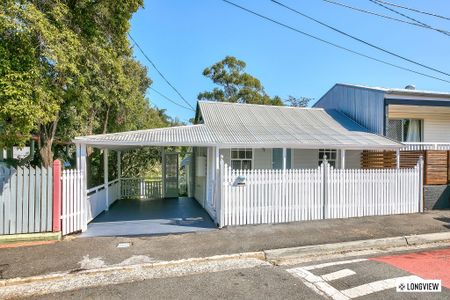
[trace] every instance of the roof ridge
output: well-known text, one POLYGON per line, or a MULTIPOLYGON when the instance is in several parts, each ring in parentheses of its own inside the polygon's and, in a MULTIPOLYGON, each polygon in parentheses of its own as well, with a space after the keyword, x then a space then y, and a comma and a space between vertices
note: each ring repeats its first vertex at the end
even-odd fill
POLYGON ((294 109, 315 110, 323 110, 323 108, 313 107, 303 107, 287 106, 263 104, 249 103, 244 103, 228 102, 212 101, 201 100, 197 102, 200 104, 204 104, 223 105, 244 106, 255 106, 262 107, 275 108, 294 109))

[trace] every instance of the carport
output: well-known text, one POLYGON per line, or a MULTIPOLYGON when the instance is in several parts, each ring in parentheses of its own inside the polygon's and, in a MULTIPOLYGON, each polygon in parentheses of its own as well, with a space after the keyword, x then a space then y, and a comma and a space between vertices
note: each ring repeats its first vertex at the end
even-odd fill
POLYGON ((206 201, 208 192, 206 186, 202 183, 200 188, 195 189, 194 174, 194 164, 202 170, 204 181, 213 176, 212 163, 207 170, 206 159, 195 159, 191 156, 187 156, 181 163, 179 153, 173 151, 173 147, 187 146, 194 151, 199 147, 205 146, 208 136, 202 133, 204 127, 196 125, 165 128, 79 137, 74 140, 77 147, 77 169, 86 176, 87 147, 100 149, 103 153, 104 163, 104 181, 101 185, 86 189, 86 205, 82 225, 82 236, 119 236, 173 234, 215 229, 217 223, 215 205, 210 201, 206 201), (122 177, 122 153, 143 147, 155 147, 159 149, 162 165, 162 177, 158 180, 135 177, 122 177), (117 178, 108 179, 108 157, 114 151, 117 157, 117 178), (185 192, 181 197, 179 190, 181 168, 185 174, 184 180, 185 192))

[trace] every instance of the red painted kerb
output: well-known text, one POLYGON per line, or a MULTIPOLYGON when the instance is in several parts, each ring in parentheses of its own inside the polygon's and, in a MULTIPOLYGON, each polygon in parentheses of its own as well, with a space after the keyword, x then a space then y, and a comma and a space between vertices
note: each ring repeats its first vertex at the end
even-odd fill
POLYGON ((60 220, 61 212, 61 163, 58 159, 53 162, 53 223, 52 230, 53 232, 57 232, 61 231, 61 224, 60 220))

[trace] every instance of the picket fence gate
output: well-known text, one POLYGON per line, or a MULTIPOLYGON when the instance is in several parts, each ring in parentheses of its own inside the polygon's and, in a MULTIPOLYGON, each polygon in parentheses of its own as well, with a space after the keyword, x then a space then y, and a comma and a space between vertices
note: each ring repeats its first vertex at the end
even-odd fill
POLYGON ((69 169, 61 171, 61 230, 63 235, 79 231, 84 230, 86 226, 86 200, 84 190, 85 192, 84 183, 84 177, 81 171, 74 169, 69 169))
POLYGON ((335 169, 326 161, 316 169, 264 170, 234 170, 222 161, 219 176, 220 183, 218 187, 221 201, 219 226, 236 225, 278 223, 322 219, 342 218, 411 213, 423 211, 422 201, 423 193, 423 162, 421 158, 416 167, 408 169, 335 169))
POLYGON ((5 234, 35 233, 38 232, 48 232, 52 231, 53 212, 53 191, 52 168, 28 167, 9 168, 0 166, 0 235, 5 234))

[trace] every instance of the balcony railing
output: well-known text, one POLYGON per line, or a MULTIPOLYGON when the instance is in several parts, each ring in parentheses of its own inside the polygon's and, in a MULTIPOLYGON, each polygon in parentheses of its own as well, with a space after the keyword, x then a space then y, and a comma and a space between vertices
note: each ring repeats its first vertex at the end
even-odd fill
POLYGON ((450 143, 434 143, 414 142, 404 142, 405 147, 400 150, 403 151, 414 151, 433 150, 439 150, 450 151, 450 143))

